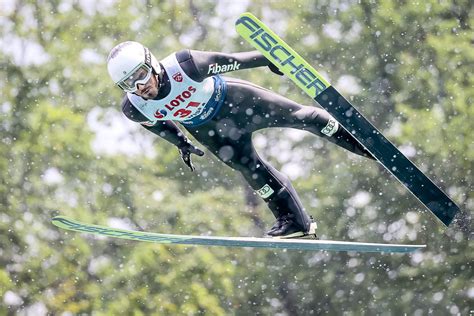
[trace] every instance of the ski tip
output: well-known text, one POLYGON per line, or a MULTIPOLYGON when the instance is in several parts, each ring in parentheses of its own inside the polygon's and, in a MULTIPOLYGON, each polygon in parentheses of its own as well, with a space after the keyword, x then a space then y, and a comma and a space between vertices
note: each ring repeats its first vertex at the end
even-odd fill
POLYGON ((245 25, 246 20, 258 21, 260 20, 251 13, 249 12, 245 12, 241 14, 240 14, 238 18, 235 22, 236 27, 237 26, 242 23, 244 23, 245 25))
POLYGON ((56 223, 61 221, 61 220, 65 217, 61 216, 57 215, 59 216, 54 216, 51 220, 52 223, 57 226, 56 223))
POLYGON ((59 216, 55 216, 51 219, 51 223, 56 226, 60 228, 64 228, 68 225, 67 224, 71 223, 71 219, 65 216, 57 215, 59 216))
POLYGON ((250 12, 245 12, 239 15, 240 19, 242 17, 247 17, 255 19, 257 18, 250 12))

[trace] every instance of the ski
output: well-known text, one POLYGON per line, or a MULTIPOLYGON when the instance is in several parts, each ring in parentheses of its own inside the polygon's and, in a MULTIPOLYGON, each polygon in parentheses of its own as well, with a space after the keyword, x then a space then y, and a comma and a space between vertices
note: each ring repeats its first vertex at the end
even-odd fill
POLYGON ((306 61, 261 21, 250 13, 243 13, 235 23, 237 32, 276 66, 300 88, 327 111, 348 131, 399 181, 441 221, 447 227, 452 221, 459 209, 457 205, 437 186, 404 155, 379 131, 347 100, 321 75, 306 61))
POLYGON ((213 246, 236 247, 264 248, 269 249, 285 249, 315 251, 321 250, 332 251, 376 252, 389 253, 409 253, 427 246, 424 245, 385 244, 320 240, 288 239, 255 238, 249 237, 225 237, 164 234, 121 229, 98 225, 87 224, 64 216, 56 216, 51 220, 54 225, 63 229, 79 232, 109 237, 137 241, 142 241, 154 243, 165 244, 198 245, 213 246))

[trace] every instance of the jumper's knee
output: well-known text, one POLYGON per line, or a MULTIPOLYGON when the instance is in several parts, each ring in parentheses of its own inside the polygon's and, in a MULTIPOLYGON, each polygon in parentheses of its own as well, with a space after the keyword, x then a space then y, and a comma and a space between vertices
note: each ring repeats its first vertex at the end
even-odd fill
POLYGON ((346 149, 356 154, 370 159, 375 160, 372 154, 362 145, 358 142, 352 134, 348 132, 343 128, 339 126, 339 129, 332 137, 331 141, 337 145, 346 149))
POLYGON ((310 123, 314 121, 318 117, 318 113, 317 108, 308 106, 303 106, 302 108, 297 111, 293 113, 294 117, 301 121, 305 123, 310 123))

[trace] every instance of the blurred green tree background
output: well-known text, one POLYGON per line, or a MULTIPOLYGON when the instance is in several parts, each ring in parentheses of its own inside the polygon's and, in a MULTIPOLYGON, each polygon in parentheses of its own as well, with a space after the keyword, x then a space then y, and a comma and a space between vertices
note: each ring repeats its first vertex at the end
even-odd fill
MULTIPOLYGON (((319 314, 442 315, 467 315, 473 311, 473 242, 455 225, 445 232, 440 223, 388 173, 376 164, 346 152, 311 135, 292 130, 266 130, 254 136, 260 154, 290 176, 307 209, 318 220, 321 239, 401 243, 427 243, 427 250, 409 255, 310 252, 167 246, 94 237, 60 231, 49 223, 53 215, 64 214, 83 221, 167 233, 237 236, 261 236, 273 220, 268 208, 257 200, 239 175, 211 156, 194 159, 198 171, 191 173, 181 164, 176 148, 125 119, 120 112, 121 93, 108 78, 105 63, 109 49, 124 39, 144 42, 159 59, 182 48, 229 52, 252 50, 234 31, 234 23, 239 14, 248 10, 261 18, 349 98, 361 111, 459 204, 468 220, 474 209, 473 179, 474 63, 473 1, 447 1, 348 1, 151 1, 79 0, 49 1, 9 0, 0 2, 0 136, 0 315, 92 314, 97 315, 315 315, 319 314)), ((303 104, 314 105, 287 78, 275 76, 263 68, 230 73, 273 90, 303 104)))

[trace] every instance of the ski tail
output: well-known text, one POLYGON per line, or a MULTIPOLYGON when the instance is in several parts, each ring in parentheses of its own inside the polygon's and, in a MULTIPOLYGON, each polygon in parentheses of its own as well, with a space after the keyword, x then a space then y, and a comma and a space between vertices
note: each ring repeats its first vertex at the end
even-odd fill
POLYGON ((353 135, 357 135, 357 139, 363 139, 366 143, 370 143, 371 147, 369 150, 386 169, 421 202, 446 226, 450 224, 459 210, 458 206, 420 170, 405 156, 380 132, 357 110, 334 88, 330 87, 313 99, 325 107, 330 107, 336 109, 333 116, 337 121, 345 121, 350 130, 353 135), (355 120, 351 119, 347 119, 347 111, 358 118, 355 120))

